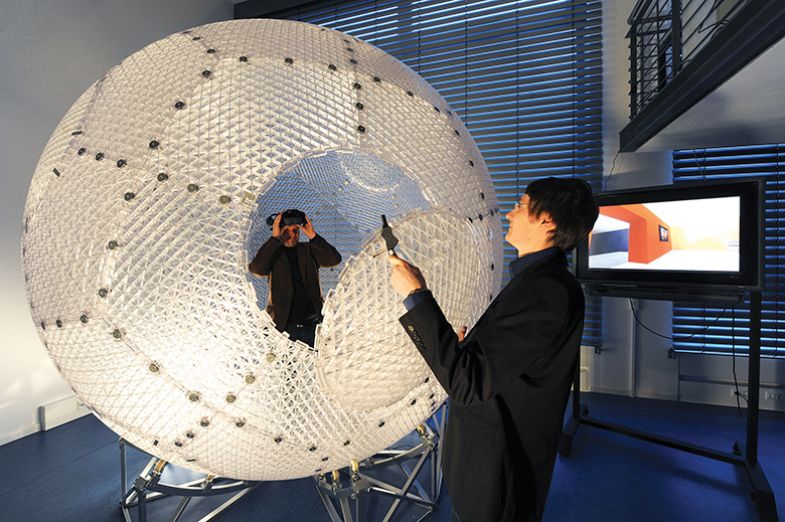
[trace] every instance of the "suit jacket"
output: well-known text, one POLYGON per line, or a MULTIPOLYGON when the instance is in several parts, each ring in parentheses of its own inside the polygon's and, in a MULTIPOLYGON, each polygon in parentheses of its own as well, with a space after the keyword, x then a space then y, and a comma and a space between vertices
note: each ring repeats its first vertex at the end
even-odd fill
POLYGON ((579 284, 567 268, 564 253, 557 251, 527 267, 506 285, 461 343, 434 299, 425 299, 399 319, 452 401, 442 448, 445 478, 455 511, 465 522, 539 520, 542 515, 555 461, 565 408, 577 363, 584 316, 584 296, 579 284))
MULTIPOLYGON (((271 236, 259 249, 249 266, 249 271, 256 275, 269 277, 269 294, 266 310, 271 316, 278 330, 284 331, 290 315, 294 293, 294 287, 290 264, 284 250, 285 246, 277 239, 271 236)), ((319 267, 328 267, 337 265, 341 260, 341 254, 321 236, 317 235, 307 243, 300 242, 296 245, 300 274, 308 296, 320 316, 323 302, 318 271, 319 267)))

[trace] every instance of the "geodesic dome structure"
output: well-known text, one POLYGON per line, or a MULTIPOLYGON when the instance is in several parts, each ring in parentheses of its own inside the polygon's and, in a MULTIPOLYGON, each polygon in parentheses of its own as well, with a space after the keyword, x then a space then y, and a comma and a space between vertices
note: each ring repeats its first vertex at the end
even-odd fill
POLYGON ((25 208, 22 257, 32 316, 45 347, 76 394, 108 426, 134 445, 170 462, 207 473, 250 480, 289 479, 337 469, 367 457, 401 438, 439 407, 446 395, 397 321, 406 309, 389 285, 390 272, 379 230, 384 213, 400 241, 398 252, 420 266, 450 322, 472 325, 501 284, 501 226, 492 185, 480 153, 463 125, 433 88, 399 61, 372 46, 336 31, 291 21, 247 20, 212 24, 171 35, 131 55, 94 84, 76 101, 53 133, 36 168, 25 208), (307 212, 318 233, 339 249, 344 259, 339 267, 321 270, 325 304, 314 348, 288 339, 264 312, 268 281, 248 274, 247 263, 270 234, 264 218, 289 207, 307 212))

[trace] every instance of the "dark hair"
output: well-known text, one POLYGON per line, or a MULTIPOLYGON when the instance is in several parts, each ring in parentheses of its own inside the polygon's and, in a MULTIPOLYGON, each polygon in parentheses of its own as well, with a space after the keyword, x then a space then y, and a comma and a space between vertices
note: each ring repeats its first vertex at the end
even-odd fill
POLYGON ((541 213, 546 212, 550 215, 556 227, 551 233, 551 240, 553 244, 566 252, 572 250, 592 229, 599 214, 599 210, 594 200, 591 187, 587 182, 579 179, 562 179, 550 177, 536 180, 528 185, 525 192, 530 197, 529 212, 538 217, 541 213))

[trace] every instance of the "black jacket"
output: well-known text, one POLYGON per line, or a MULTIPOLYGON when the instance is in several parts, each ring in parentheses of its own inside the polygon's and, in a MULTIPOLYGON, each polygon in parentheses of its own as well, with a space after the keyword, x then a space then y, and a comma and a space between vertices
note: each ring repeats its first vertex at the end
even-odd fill
POLYGON ((567 271, 565 254, 557 249, 554 254, 535 262, 513 278, 500 293, 461 344, 435 300, 428 298, 401 317, 401 322, 451 399, 450 411, 443 443, 443 467, 448 490, 457 514, 466 522, 539 520, 542 515, 555 461, 564 412, 578 359, 584 316, 584 297, 578 281, 567 271))
MULTIPOLYGON (((271 316, 278 330, 284 331, 291 311, 294 287, 290 265, 282 243, 277 239, 271 236, 259 249, 249 266, 249 271, 258 276, 269 276, 269 296, 266 310, 271 316)), ((341 260, 340 253, 321 236, 317 235, 307 243, 300 242, 296 246, 300 273, 309 298, 320 315, 323 302, 318 271, 319 267, 328 267, 337 265, 341 260)))

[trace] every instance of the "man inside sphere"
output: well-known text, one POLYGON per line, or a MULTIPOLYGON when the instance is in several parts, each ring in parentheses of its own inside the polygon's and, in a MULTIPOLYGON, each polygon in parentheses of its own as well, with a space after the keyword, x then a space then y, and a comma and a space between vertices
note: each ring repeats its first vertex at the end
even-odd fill
POLYGON ((303 212, 295 210, 288 210, 277 214, 272 224, 272 235, 259 249, 249 266, 249 271, 256 276, 268 276, 269 282, 268 303, 266 309, 271 316, 278 330, 287 332, 293 341, 299 340, 311 346, 314 344, 316 326, 322 319, 321 311, 323 302, 318 271, 320 267, 330 267, 339 264, 341 260, 341 254, 314 230, 313 224, 303 212), (301 229, 310 240, 306 243, 299 243, 299 237, 301 229))
POLYGON ((456 519, 468 522, 533 521, 541 520, 552 475, 566 404, 578 363, 584 316, 584 298, 580 285, 568 270, 565 254, 591 231, 599 213, 588 184, 580 180, 548 178, 532 182, 515 208, 506 215, 510 225, 505 239, 518 250, 518 258, 510 264, 511 279, 468 333, 456 335, 426 285, 420 270, 392 254, 389 259, 392 266, 391 284, 403 297, 408 312, 399 320, 450 397, 450 412, 444 437, 443 468, 456 519))

